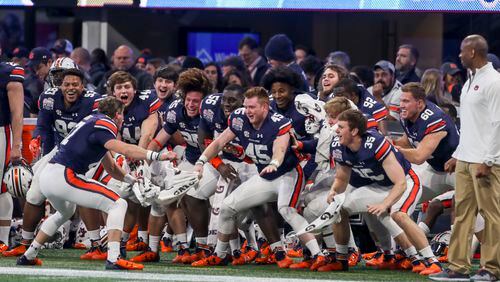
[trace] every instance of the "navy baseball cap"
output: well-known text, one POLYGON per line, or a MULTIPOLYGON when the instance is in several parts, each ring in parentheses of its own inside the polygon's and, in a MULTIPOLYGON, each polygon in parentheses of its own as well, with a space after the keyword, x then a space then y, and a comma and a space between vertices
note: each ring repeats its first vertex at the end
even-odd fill
POLYGON ((388 71, 389 71, 393 74, 395 73, 395 69, 394 65, 390 62, 385 60, 380 60, 374 65, 373 70, 381 69, 387 72, 388 71))
POLYGON ((443 74, 444 75, 448 74, 452 76, 460 72, 461 71, 455 63, 449 62, 444 62, 441 67, 441 71, 443 74))
POLYGON ((73 50, 73 46, 71 42, 69 40, 65 39, 58 39, 54 44, 54 45, 50 50, 55 53, 58 54, 70 54, 73 50))
POLYGON ((41 47, 37 47, 33 49, 32 49, 28 57, 29 59, 28 66, 32 68, 37 66, 41 63, 45 63, 49 61, 48 60, 52 58, 52 54, 47 48, 41 47))

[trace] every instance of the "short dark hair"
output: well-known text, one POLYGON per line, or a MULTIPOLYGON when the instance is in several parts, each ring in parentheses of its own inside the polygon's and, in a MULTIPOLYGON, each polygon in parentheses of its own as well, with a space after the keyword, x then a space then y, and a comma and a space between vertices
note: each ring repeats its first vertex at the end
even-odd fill
POLYGON ((115 118, 116 114, 123 111, 125 106, 122 101, 121 101, 113 96, 108 96, 99 102, 98 111, 103 114, 111 118, 115 118))
POLYGON ((322 67, 322 64, 320 60, 316 56, 308 55, 299 63, 300 66, 306 74, 311 74, 316 75, 322 67))
POLYGON ((350 129, 358 129, 358 135, 361 136, 365 134, 367 129, 367 120, 363 113, 358 110, 352 109, 348 109, 339 114, 338 119, 340 121, 346 121, 348 124, 350 129))
POLYGON ((238 49, 240 49, 244 47, 244 46, 248 46, 251 50, 254 50, 258 48, 258 43, 253 37, 247 36, 246 36, 239 42, 238 49))
POLYGON ((414 58, 416 63, 418 62, 419 57, 419 53, 418 49, 414 46, 410 44, 404 44, 400 46, 399 46, 398 50, 403 48, 405 49, 409 49, 410 51, 411 56, 414 58))
POLYGON ((61 78, 62 76, 62 80, 67 76, 72 75, 70 76, 75 76, 79 77, 82 82, 83 82, 85 78, 84 74, 81 70, 74 68, 70 69, 65 69, 62 73, 61 78))
POLYGON ((113 93, 115 85, 124 83, 129 82, 131 82, 132 86, 133 86, 134 90, 137 90, 137 81, 129 72, 123 71, 117 71, 111 75, 108 80, 109 90, 110 94, 113 93))
POLYGON ((348 94, 355 93, 359 98, 360 94, 360 88, 359 88, 357 83, 352 79, 348 78, 342 78, 338 83, 333 90, 334 96, 344 96, 347 92, 348 94))
POLYGON ((235 84, 230 84, 226 86, 223 91, 230 91, 235 92, 241 95, 243 95, 245 92, 245 88, 242 87, 242 86, 235 84))
POLYGON ((414 82, 410 82, 402 86, 401 91, 403 92, 407 92, 411 93, 413 98, 417 100, 426 100, 426 95, 425 90, 422 86, 421 83, 414 82))
POLYGON ((295 89, 301 89, 302 85, 302 80, 298 73, 294 71, 290 68, 285 66, 277 66, 279 67, 271 68, 269 71, 263 78, 261 84, 265 89, 270 90, 273 83, 279 82, 284 83, 289 85, 295 89))
POLYGON ((251 87, 253 88, 249 88, 244 94, 245 98, 249 99, 255 97, 257 97, 261 103, 265 103, 269 104, 269 95, 265 88, 261 87, 251 87))
POLYGON ((161 78, 173 81, 176 84, 179 77, 179 72, 177 68, 171 65, 165 65, 167 66, 163 66, 157 69, 154 75, 154 80, 155 82, 157 78, 161 77, 161 78))

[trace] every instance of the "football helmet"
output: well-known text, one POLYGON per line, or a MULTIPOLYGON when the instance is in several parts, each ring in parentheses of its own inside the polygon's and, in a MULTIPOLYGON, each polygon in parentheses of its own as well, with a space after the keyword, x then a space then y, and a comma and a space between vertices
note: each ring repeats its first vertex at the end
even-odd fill
POLYGON ((430 245, 433 252, 437 257, 441 256, 446 255, 446 250, 450 242, 451 232, 450 230, 439 233, 431 240, 430 245))
POLYGON ((48 78, 49 84, 53 87, 59 87, 62 83, 62 71, 63 71, 67 69, 78 69, 78 67, 74 61, 71 58, 67 57, 63 57, 55 60, 52 64, 49 70, 48 78))
POLYGON ((9 193, 14 197, 19 198, 25 198, 33 177, 33 172, 31 167, 24 159, 18 164, 14 165, 10 164, 5 172, 3 180, 9 193))

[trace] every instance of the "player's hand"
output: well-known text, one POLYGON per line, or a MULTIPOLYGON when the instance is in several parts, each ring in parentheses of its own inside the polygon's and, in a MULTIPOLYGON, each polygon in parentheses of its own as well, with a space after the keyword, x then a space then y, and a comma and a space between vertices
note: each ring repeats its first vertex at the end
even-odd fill
POLYGON ((22 158, 21 147, 19 146, 15 146, 11 148, 10 155, 10 162, 13 164, 18 164, 20 163, 22 158))
POLYGON ((29 149, 34 159, 38 158, 38 157, 40 153, 40 149, 41 137, 39 136, 30 141, 29 145, 29 149))
POLYGON ((304 185, 304 190, 307 192, 311 192, 311 189, 312 191, 314 185, 314 181, 312 180, 307 180, 305 186, 304 185))
POLYGON ((376 83, 375 85, 374 83, 372 90, 372 94, 375 98, 380 99, 382 98, 383 94, 383 85, 380 83, 376 83))
POLYGON ((335 190, 330 190, 327 196, 327 200, 328 204, 332 203, 334 201, 334 197, 338 194, 335 190))
POLYGON ((238 176, 238 172, 229 164, 222 163, 218 166, 217 170, 223 178, 225 180, 228 182, 233 180, 237 178, 238 176))
POLYGON ((486 177, 490 175, 491 171, 491 167, 487 166, 487 165, 483 163, 481 164, 480 164, 476 172, 476 177, 479 178, 486 177))
POLYGON ((381 216, 383 214, 388 211, 388 207, 383 203, 379 203, 381 204, 369 205, 367 205, 368 211, 370 213, 377 216, 381 216))
POLYGON ((196 164, 193 169, 194 172, 198 173, 198 177, 200 178, 202 177, 203 169, 203 165, 199 164, 196 164))
POLYGON ((262 176, 266 174, 272 173, 276 171, 277 171, 277 167, 274 165, 270 165, 266 166, 261 172, 260 175, 262 176))
POLYGON ((444 170, 449 173, 454 173, 455 171, 457 160, 454 158, 450 158, 444 165, 444 170))
POLYGON ((178 155, 174 152, 170 151, 167 151, 165 152, 160 155, 160 160, 164 161, 167 160, 169 161, 176 160, 177 156, 178 155))

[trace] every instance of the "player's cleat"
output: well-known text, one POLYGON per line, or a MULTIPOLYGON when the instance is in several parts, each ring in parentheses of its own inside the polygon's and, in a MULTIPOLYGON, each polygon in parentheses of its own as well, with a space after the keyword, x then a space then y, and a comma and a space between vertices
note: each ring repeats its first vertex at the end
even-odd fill
POLYGON ((161 242, 160 243, 161 248, 161 252, 166 252, 168 253, 173 252, 172 240, 167 238, 162 238, 161 242))
POLYGON ((356 250, 353 248, 349 248, 349 257, 348 259, 349 267, 353 267, 357 265, 361 260, 361 254, 359 250, 360 249, 356 250))
POLYGON ((42 265, 42 261, 38 258, 35 258, 31 260, 27 259, 28 258, 24 255, 23 255, 19 257, 18 256, 16 263, 18 265, 34 266, 35 265, 40 266, 42 265))
POLYGON ((254 261, 259 254, 259 251, 256 250, 251 247, 247 246, 245 249, 245 251, 243 253, 247 258, 249 262, 250 262, 254 261))
POLYGON ((126 246, 126 250, 129 251, 146 251, 148 247, 148 246, 145 242, 144 243, 140 237, 137 241, 133 242, 128 241, 126 246))
POLYGON ((15 257, 23 255, 26 251, 28 246, 26 245, 20 244, 10 250, 5 250, 7 251, 2 252, 2 256, 7 257, 15 257))
POLYGON ((92 246, 87 252, 80 256, 80 259, 83 260, 105 260, 107 257, 107 252, 102 250, 99 246, 92 246))
POLYGON ((182 247, 180 247, 179 251, 178 251, 176 256, 172 261, 172 263, 183 263, 183 259, 190 256, 190 252, 189 249, 185 249, 182 247))
POLYGON ((370 260, 378 253, 383 253, 379 251, 375 251, 377 252, 366 253, 362 254, 362 258, 366 261, 370 260))
POLYGON ((126 242, 121 240, 120 241, 120 257, 122 258, 126 258, 127 256, 126 246, 126 242))
POLYGON ((272 256, 274 259, 279 268, 289 268, 294 262, 291 258, 287 256, 285 251, 281 249, 279 249, 275 251, 275 252, 272 256))
POLYGON ((313 259, 306 259, 300 262, 294 263, 293 263, 288 267, 291 269, 309 269, 312 265, 313 263, 313 259))
POLYGON ((81 243, 74 243, 72 246, 73 249, 78 249, 83 250, 87 249, 87 246, 85 244, 81 243))
POLYGON ((299 258, 303 257, 303 249, 299 246, 297 246, 292 249, 288 250, 287 255, 288 256, 294 258, 299 258))
POLYGON ((395 259, 393 255, 389 256, 384 256, 384 259, 377 265, 375 267, 380 270, 394 270, 398 269, 398 266, 395 259))
POLYGON ((210 256, 212 252, 210 249, 211 248, 207 245, 203 245, 199 244, 201 245, 197 245, 194 253, 188 256, 186 256, 182 259, 182 263, 187 264, 191 264, 194 262, 210 256))
POLYGON ((148 250, 146 251, 144 251, 134 257, 129 260, 132 262, 138 263, 147 262, 159 262, 160 258, 159 254, 155 252, 151 251, 152 250, 148 248, 148 250))
POLYGON ((346 260, 335 260, 325 265, 318 268, 317 271, 320 272, 340 271, 348 271, 349 267, 348 261, 346 260))
POLYGON ((0 241, 0 253, 4 253, 3 252, 8 250, 8 244, 7 246, 4 242, 0 241))
POLYGON ((264 253, 260 252, 261 256, 262 257, 258 257, 254 260, 256 264, 264 265, 269 264, 273 264, 276 262, 274 256, 270 250, 270 246, 269 249, 269 251, 267 251, 264 253))
POLYGON ((310 270, 315 271, 317 271, 320 267, 324 266, 334 259, 328 255, 329 256, 322 255, 318 255, 313 261, 312 265, 310 266, 310 270))
POLYGON ((382 252, 377 252, 373 257, 365 262, 365 265, 368 267, 375 267, 383 261, 384 257, 384 253, 382 252))
POLYGON ((214 252, 214 254, 199 260, 192 263, 191 266, 196 267, 216 266, 223 266, 227 265, 229 260, 227 256, 224 258, 222 258, 218 257, 214 252))
POLYGON ((428 267, 427 267, 418 274, 422 275, 427 275, 439 273, 443 271, 443 269, 439 263, 440 262, 434 262, 430 263, 428 267))
POLYGON ((443 251, 443 255, 439 257, 438 256, 438 261, 441 263, 447 263, 448 261, 448 255, 447 257, 448 251, 448 247, 446 247, 443 251))
POLYGON ((397 259, 396 260, 397 269, 404 270, 412 270, 413 266, 410 258, 404 257, 397 259))
POLYGON ((114 263, 107 260, 105 265, 105 269, 108 270, 141 270, 145 267, 141 264, 135 263, 121 258, 117 258, 119 259, 114 263))
POLYGON ((422 271, 426 268, 426 266, 422 260, 416 260, 412 262, 413 267, 412 268, 412 272, 416 273, 420 273, 422 271))

